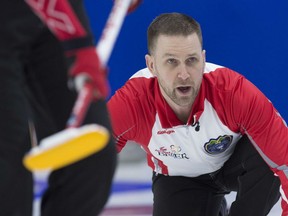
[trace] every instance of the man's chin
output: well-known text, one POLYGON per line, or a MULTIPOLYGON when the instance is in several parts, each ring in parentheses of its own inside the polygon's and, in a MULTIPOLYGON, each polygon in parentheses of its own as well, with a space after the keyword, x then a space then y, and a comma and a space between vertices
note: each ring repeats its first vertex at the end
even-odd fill
POLYGON ((192 106, 193 102, 191 99, 191 97, 187 98, 182 98, 176 101, 178 102, 176 104, 179 106, 185 108, 183 107, 188 107, 192 106))

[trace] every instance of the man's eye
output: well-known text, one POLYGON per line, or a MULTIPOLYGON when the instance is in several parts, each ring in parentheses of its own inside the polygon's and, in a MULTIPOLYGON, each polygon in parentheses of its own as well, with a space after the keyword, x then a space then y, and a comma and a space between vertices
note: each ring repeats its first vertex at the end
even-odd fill
POLYGON ((189 64, 192 64, 198 62, 198 59, 195 57, 190 57, 192 58, 189 58, 185 61, 189 64))
POLYGON ((168 59, 167 62, 169 64, 176 64, 178 62, 174 59, 168 59))

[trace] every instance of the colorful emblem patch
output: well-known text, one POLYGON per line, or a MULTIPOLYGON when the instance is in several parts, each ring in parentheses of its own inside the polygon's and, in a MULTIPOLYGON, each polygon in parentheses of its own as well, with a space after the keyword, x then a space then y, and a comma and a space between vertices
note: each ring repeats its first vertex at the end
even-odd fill
POLYGON ((231 135, 222 135, 224 136, 219 136, 219 137, 215 139, 215 138, 210 139, 208 143, 207 141, 204 145, 204 148, 207 153, 214 155, 219 154, 223 152, 231 145, 233 138, 233 136, 231 135))

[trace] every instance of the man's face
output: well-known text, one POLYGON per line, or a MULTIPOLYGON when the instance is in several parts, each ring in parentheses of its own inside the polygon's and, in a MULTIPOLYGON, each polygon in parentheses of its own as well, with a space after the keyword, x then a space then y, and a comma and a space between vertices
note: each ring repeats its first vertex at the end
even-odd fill
POLYGON ((145 55, 147 67, 157 77, 162 95, 172 108, 191 108, 192 105, 199 91, 202 80, 205 62, 205 51, 203 50, 197 35, 194 33, 188 36, 172 36, 160 35, 157 40, 152 55, 145 55))

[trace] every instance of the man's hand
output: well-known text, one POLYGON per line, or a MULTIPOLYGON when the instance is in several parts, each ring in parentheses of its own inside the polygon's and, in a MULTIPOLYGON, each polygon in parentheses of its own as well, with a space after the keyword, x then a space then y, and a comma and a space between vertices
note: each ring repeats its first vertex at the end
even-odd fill
POLYGON ((107 78, 107 73, 106 69, 101 66, 95 47, 88 47, 77 50, 73 53, 75 60, 72 66, 69 71, 70 76, 73 78, 73 84, 77 91, 79 91, 87 81, 92 83, 94 87, 95 91, 95 99, 106 99, 110 92, 109 84, 107 78))

